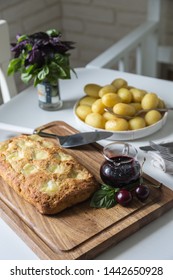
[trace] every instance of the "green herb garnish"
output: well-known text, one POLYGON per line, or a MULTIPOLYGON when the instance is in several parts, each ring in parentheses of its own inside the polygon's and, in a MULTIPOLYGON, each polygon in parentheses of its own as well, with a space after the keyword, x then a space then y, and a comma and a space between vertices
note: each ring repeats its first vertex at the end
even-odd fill
POLYGON ((90 205, 91 207, 100 208, 110 208, 117 204, 115 197, 115 193, 119 191, 121 189, 117 188, 114 188, 107 185, 103 184, 99 190, 95 192, 91 200, 90 205))

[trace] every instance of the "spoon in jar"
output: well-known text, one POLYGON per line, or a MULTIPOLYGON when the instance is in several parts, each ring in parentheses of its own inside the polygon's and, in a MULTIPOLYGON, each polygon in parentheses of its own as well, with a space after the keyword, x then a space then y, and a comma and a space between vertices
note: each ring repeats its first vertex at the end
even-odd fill
POLYGON ((129 116, 120 114, 117 114, 113 112, 112 108, 105 108, 104 110, 112 114, 117 117, 127 119, 125 120, 129 120, 133 118, 142 114, 142 113, 146 113, 152 110, 156 110, 160 112, 168 112, 169 110, 173 110, 173 107, 169 107, 171 108, 161 108, 149 109, 145 109, 137 111, 133 116, 129 116))

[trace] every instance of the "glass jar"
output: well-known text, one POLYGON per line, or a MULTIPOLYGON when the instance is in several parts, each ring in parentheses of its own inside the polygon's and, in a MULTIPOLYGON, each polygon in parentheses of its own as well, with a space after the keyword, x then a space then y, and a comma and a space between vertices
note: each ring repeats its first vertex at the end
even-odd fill
POLYGON ((139 162, 137 159, 137 151, 135 147, 127 143, 123 142, 115 142, 105 146, 103 150, 103 155, 105 159, 105 160, 101 166, 100 171, 100 176, 103 182, 108 185, 114 187, 122 188, 127 186, 130 184, 139 182, 141 173, 141 167, 139 162))
POLYGON ((43 82, 37 85, 38 95, 39 103, 39 107, 45 110, 51 111, 58 110, 62 107, 63 103, 60 96, 59 82, 57 80, 57 84, 55 85, 53 85, 48 82, 43 82))

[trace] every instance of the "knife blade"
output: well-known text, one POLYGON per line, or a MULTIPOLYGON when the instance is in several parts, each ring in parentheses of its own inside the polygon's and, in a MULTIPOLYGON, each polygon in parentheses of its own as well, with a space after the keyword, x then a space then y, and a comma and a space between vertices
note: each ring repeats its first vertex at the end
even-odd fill
MULTIPOLYGON (((147 152, 148 151, 154 151, 154 149, 149 145, 147 146, 143 146, 139 147, 140 149, 147 152)), ((166 143, 161 143, 159 144, 165 147, 172 148, 173 148, 173 142, 168 142, 166 143)))
POLYGON ((64 136, 56 135, 58 134, 49 133, 35 129, 17 126, 9 124, 1 123, 0 124, 0 129, 7 130, 5 131, 10 131, 25 134, 30 134, 28 135, 35 134, 39 135, 43 137, 48 137, 58 139, 61 146, 65 148, 75 147, 92 143, 111 137, 113 133, 105 131, 101 131, 83 132, 72 134, 64 136))
POLYGON ((62 136, 55 134, 45 132, 41 131, 37 131, 39 132, 34 132, 34 133, 44 137, 48 137, 58 139, 61 146, 65 148, 77 147, 80 146, 93 143, 98 141, 101 140, 111 137, 113 133, 104 131, 102 132, 97 131, 87 132, 83 132, 62 136))

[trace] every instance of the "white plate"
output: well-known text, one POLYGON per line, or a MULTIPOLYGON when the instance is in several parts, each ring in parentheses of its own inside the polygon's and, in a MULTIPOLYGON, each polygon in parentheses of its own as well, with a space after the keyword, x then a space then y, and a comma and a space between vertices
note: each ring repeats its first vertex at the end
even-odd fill
MULTIPOLYGON (((154 124, 144 128, 136 130, 122 131, 114 132, 116 131, 109 131, 114 133, 113 134, 109 139, 110 140, 133 140, 145 137, 149 135, 153 134, 162 128, 165 124, 167 119, 168 113, 166 112, 161 120, 154 124)), ((75 112, 79 102, 79 100, 75 105, 73 109, 73 114, 74 112, 75 119, 78 124, 78 125, 82 131, 104 131, 106 130, 102 129, 95 128, 89 125, 84 122, 77 116, 75 112)))

